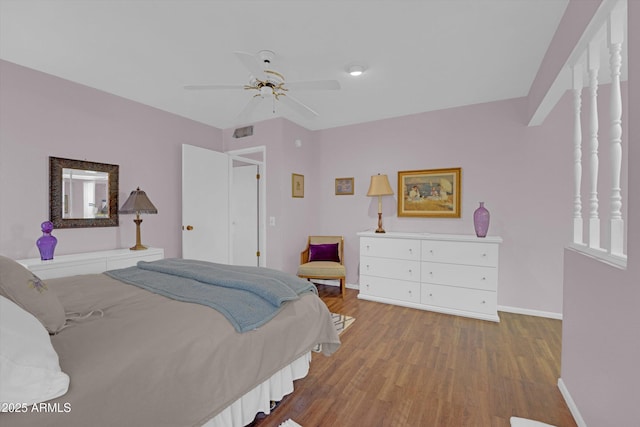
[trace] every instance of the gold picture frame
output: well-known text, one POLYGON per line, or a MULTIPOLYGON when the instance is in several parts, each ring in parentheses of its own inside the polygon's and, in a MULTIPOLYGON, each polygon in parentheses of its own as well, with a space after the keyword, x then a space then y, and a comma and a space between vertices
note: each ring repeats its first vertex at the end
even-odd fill
POLYGON ((335 195, 354 195, 354 177, 348 177, 346 178, 335 178, 335 195))
POLYGON ((404 217, 461 218, 461 168, 398 171, 398 217, 404 217))
POLYGON ((304 175, 292 173, 292 197, 297 198, 303 198, 304 196, 304 175))

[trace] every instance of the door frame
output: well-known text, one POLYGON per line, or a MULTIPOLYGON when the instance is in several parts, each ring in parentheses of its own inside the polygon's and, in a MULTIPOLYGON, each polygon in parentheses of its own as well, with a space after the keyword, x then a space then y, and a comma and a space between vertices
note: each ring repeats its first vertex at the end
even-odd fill
MULTIPOLYGON (((267 161, 266 156, 266 145, 258 146, 228 151, 224 152, 229 156, 230 161, 229 174, 229 187, 231 187, 233 180, 233 160, 237 160, 246 163, 258 165, 260 170, 258 215, 260 225, 258 229, 259 237, 258 249, 260 252, 260 266, 267 266, 267 228, 266 214, 267 210, 266 195, 267 183, 266 165, 267 161), (261 154, 263 160, 257 160, 246 156, 253 154, 261 154)), ((230 235, 229 244, 230 264, 233 264, 233 240, 230 235)), ((232 218, 229 218, 229 226, 231 227, 232 218)))

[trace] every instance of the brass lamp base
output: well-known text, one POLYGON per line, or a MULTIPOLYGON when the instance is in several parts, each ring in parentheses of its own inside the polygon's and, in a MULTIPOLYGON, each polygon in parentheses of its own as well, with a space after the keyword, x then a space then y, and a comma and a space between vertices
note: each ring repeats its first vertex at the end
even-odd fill
POLYGON ((148 249, 147 247, 142 245, 141 242, 140 224, 142 223, 142 218, 141 220, 138 214, 136 218, 136 219, 133 220, 136 225, 136 245, 130 248, 130 250, 144 250, 148 249))
POLYGON ((386 233, 382 226, 382 214, 380 211, 378 214, 378 227, 375 231, 375 233, 386 233))

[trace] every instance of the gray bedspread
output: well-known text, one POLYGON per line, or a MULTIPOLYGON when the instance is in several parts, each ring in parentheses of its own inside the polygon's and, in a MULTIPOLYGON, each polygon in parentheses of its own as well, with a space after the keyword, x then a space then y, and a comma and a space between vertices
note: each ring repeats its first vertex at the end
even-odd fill
POLYGON ((332 354, 339 347, 339 340, 326 305, 313 293, 305 293, 297 300, 286 302, 278 315, 260 328, 239 334, 221 313, 204 305, 181 302, 129 285, 103 274, 98 274, 46 280, 48 287, 58 295, 66 311, 84 313, 99 309, 105 313, 103 317, 95 315, 84 321, 76 323, 50 338, 58 354, 62 370, 70 376, 70 388, 66 394, 49 402, 49 411, 38 413, 0 413, 0 426, 5 427, 100 427, 105 426, 167 427, 200 426, 248 391, 320 343, 325 354, 332 354), (69 403, 70 411, 65 413, 65 403, 69 403))
POLYGON ((298 299, 301 294, 308 292, 318 293, 315 286, 310 282, 280 271, 263 267, 235 266, 195 260, 175 259, 165 259, 148 263, 141 261, 134 267, 108 271, 104 273, 125 282, 180 301, 202 304, 218 310, 228 319, 238 332, 245 332, 260 327, 273 318, 282 308, 284 302, 298 299))

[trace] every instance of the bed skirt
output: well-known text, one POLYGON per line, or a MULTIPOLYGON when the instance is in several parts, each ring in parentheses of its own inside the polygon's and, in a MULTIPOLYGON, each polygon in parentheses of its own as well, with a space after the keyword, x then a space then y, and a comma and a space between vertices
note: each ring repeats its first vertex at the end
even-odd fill
POLYGON ((257 414, 261 412, 270 414, 270 401, 280 401, 286 395, 294 391, 293 381, 305 377, 309 371, 309 366, 311 359, 311 351, 296 359, 296 360, 273 375, 267 380, 260 384, 237 400, 213 418, 204 424, 203 427, 242 427, 252 422, 257 414))

